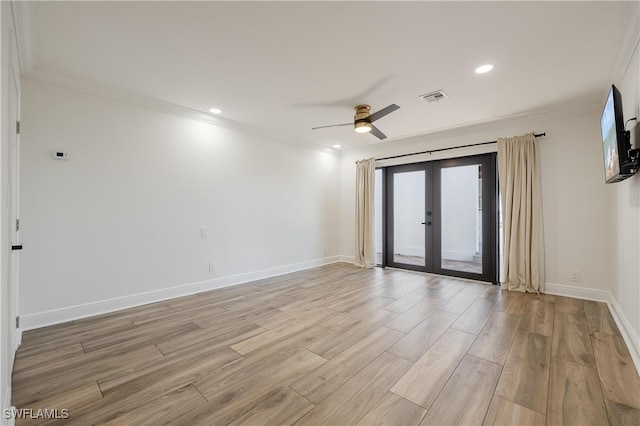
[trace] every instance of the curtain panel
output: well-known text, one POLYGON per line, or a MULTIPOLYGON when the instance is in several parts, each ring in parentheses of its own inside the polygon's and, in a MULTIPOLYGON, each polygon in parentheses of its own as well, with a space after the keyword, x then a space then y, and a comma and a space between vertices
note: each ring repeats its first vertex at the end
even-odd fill
POLYGON ((544 290, 544 254, 539 165, 535 136, 531 133, 526 135, 507 138, 498 138, 498 166, 503 224, 503 267, 502 286, 503 290, 538 293, 544 290))
POLYGON ((374 205, 375 183, 375 158, 370 158, 356 162, 356 204, 355 208, 356 216, 355 220, 356 230, 356 242, 355 265, 366 268, 375 266, 374 259, 375 248, 374 247, 374 205))

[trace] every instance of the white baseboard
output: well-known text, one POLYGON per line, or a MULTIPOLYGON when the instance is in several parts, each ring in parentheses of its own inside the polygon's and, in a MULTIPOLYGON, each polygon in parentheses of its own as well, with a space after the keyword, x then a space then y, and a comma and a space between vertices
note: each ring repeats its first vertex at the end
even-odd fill
POLYGON ((609 299, 610 292, 605 290, 593 289, 581 287, 557 284, 549 283, 545 283, 544 293, 549 294, 594 301, 603 302, 607 302, 609 299))
POLYGON ((20 332, 32 329, 53 325, 133 307, 217 289, 236 285, 329 264, 344 261, 341 256, 333 256, 314 260, 225 277, 147 292, 125 296, 31 314, 21 315, 21 328, 20 332))
POLYGON ((620 306, 611 293, 610 292, 607 302, 610 311, 622 335, 639 375, 640 375, 640 337, 633 328, 623 312, 620 306))
POLYGON ((355 256, 352 256, 340 255, 338 261, 348 263, 354 264, 355 262, 355 256))

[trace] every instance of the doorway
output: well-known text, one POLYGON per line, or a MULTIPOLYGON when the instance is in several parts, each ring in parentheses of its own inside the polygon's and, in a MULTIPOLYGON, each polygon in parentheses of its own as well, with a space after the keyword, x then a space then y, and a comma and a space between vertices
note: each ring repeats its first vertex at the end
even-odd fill
POLYGON ((377 260, 382 266, 386 266, 498 283, 498 213, 496 153, 480 155, 388 167, 376 170, 376 214, 377 260))

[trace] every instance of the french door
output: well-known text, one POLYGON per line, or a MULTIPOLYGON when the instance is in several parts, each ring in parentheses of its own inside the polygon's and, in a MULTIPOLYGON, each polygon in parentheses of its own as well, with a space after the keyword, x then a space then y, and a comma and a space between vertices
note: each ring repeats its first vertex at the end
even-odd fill
POLYGON ((498 221, 496 161, 495 153, 473 156, 388 167, 376 175, 380 178, 382 194, 379 212, 382 225, 379 229, 383 243, 378 246, 383 252, 379 255, 382 265, 498 283, 498 221))

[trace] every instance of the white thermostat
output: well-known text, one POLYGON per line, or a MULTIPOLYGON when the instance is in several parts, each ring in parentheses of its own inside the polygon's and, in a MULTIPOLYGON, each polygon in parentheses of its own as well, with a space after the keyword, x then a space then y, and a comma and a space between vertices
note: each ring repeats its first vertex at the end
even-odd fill
POLYGON ((52 154, 52 158, 58 160, 67 160, 69 159, 69 155, 68 152, 64 151, 53 151, 52 154))

